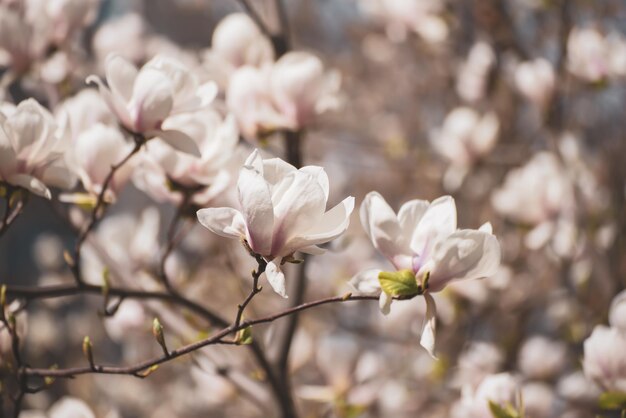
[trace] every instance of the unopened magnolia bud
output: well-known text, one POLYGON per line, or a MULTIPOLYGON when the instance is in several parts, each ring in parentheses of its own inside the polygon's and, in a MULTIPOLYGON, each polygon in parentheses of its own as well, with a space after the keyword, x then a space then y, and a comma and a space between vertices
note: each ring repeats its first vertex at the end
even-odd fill
POLYGON ((169 357, 169 352, 166 345, 164 336, 163 327, 157 317, 153 321, 152 332, 155 338, 158 343, 162 348, 165 355, 169 357))
POLYGON ((83 352, 89 363, 93 370, 94 367, 95 369, 95 365, 92 348, 92 344, 89 337, 85 335, 83 342, 82 348, 83 352))
POLYGON ((75 265, 74 259, 73 258, 70 254, 68 250, 64 250, 63 253, 63 257, 65 261, 69 267, 74 267, 75 265))
POLYGON ((238 331, 236 335, 235 342, 239 345, 247 345, 252 343, 253 339, 251 328, 250 326, 247 327, 238 331))

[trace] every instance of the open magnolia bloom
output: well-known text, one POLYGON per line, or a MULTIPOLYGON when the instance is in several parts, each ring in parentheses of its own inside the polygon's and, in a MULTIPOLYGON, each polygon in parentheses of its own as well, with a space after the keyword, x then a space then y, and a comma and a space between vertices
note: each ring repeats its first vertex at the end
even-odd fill
POLYGON ((139 70, 130 62, 118 55, 111 55, 106 59, 105 70, 108 88, 99 77, 93 75, 87 78, 87 82, 97 84, 103 97, 124 128, 135 134, 141 134, 147 139, 157 136, 175 148, 198 156, 199 152, 196 142, 179 130, 163 129, 163 124, 168 117, 178 114, 192 112, 207 107, 217 95, 217 85, 211 81, 201 85, 185 65, 169 57, 156 56, 139 70))
POLYGON ((66 165, 65 156, 68 143, 60 134, 53 116, 33 99, 27 99, 13 109, 9 106, 5 106, 0 114, 0 182, 5 182, 11 185, 21 187, 37 195, 50 199, 51 193, 47 186, 53 186, 67 189, 73 186, 76 179, 66 165))
POLYGON ((434 357, 434 342, 436 307, 431 293, 441 291, 449 282, 457 280, 483 278, 494 274, 500 263, 500 245, 492 233, 490 224, 486 223, 477 230, 468 229, 458 230, 455 202, 451 196, 440 197, 432 202, 421 200, 411 200, 403 205, 397 215, 378 192, 370 192, 362 203, 360 213, 363 226, 375 248, 393 264, 397 272, 385 272, 378 270, 371 270, 358 274, 350 282, 358 291, 375 294, 381 291, 380 305, 383 312, 388 314, 393 297, 410 297, 423 293, 427 308, 426 317, 420 344, 434 357))
POLYGON ((197 212, 200 223, 216 234, 226 237, 245 240, 249 248, 267 261, 265 276, 274 290, 283 297, 287 297, 285 287, 285 277, 280 267, 285 262, 291 259, 296 251, 320 255, 322 251, 317 245, 333 240, 342 234, 349 225, 349 217, 354 207, 354 197, 348 197, 326 213, 326 207, 329 191, 328 176, 322 167, 308 166, 298 169, 278 158, 263 160, 256 149, 248 158, 240 172, 238 183, 238 192, 241 211, 231 208, 212 208, 202 209, 197 212))

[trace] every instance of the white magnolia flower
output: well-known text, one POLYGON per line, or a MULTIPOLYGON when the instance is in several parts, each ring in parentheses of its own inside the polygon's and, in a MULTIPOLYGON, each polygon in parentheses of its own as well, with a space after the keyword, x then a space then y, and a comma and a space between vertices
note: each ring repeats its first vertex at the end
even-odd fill
POLYGON ((230 79, 226 96, 229 110, 235 114, 243 134, 247 137, 251 138, 279 129, 297 130, 311 123, 317 115, 338 107, 339 101, 337 96, 340 84, 340 74, 335 71, 325 72, 322 62, 314 55, 303 52, 290 52, 281 57, 274 65, 261 68, 246 66, 239 68, 230 79))
POLYGON ((610 307, 609 316, 609 322, 611 326, 620 330, 626 333, 626 290, 624 290, 614 297, 610 307))
POLYGON ((15 9, 4 5, 0 5, 0 64, 6 65, 10 65, 11 69, 17 73, 21 73, 27 70, 34 61, 43 56, 48 42, 48 24, 46 16, 41 7, 34 11, 29 2, 24 13, 20 13, 15 9))
POLYGON ((354 197, 348 197, 332 209, 326 212, 329 189, 328 176, 322 167, 309 166, 298 169, 278 158, 263 160, 256 150, 248 158, 240 173, 238 183, 239 200, 241 211, 231 208, 207 208, 198 211, 198 218, 201 224, 217 234, 229 238, 245 239, 251 250, 265 258, 268 263, 265 274, 273 289, 282 296, 286 297, 285 278, 280 266, 284 258, 290 257, 297 251, 319 254, 321 249, 317 245, 333 240, 345 232, 349 224, 349 218, 354 206, 354 197))
POLYGON ((0 114, 0 181, 24 188, 35 194, 51 199, 51 194, 48 185, 67 189, 72 187, 75 182, 75 178, 67 167, 64 156, 69 142, 60 134, 53 116, 33 99, 27 99, 19 104, 15 109, 8 112, 6 106, 0 114))
MULTIPOLYGON (((132 150, 133 144, 127 140, 117 128, 98 123, 83 132, 73 141, 73 145, 67 157, 68 166, 76 173, 88 193, 95 196, 99 195, 112 166, 122 161, 132 150)), ((118 169, 110 182, 105 195, 105 201, 111 202, 122 189, 131 175, 134 165, 132 159, 118 169)), ((75 201, 72 199, 65 199, 65 201, 75 201)))
POLYGON ((555 88, 556 78, 553 66, 549 61, 543 58, 539 58, 532 61, 522 62, 516 67, 514 75, 515 84, 520 93, 537 106, 541 108, 545 108, 551 98, 555 88))
POLYGON ((211 56, 215 59, 219 59, 221 65, 227 65, 229 70, 232 71, 244 65, 249 65, 259 67, 264 64, 268 64, 274 62, 274 54, 272 45, 269 39, 263 35, 258 27, 250 17, 245 13, 234 13, 228 15, 219 22, 214 31, 211 43, 211 56))
POLYGON ((93 49, 100 63, 105 62, 108 56, 114 53, 122 56, 132 62, 137 63, 143 60, 146 56, 144 35, 146 31, 146 24, 142 16, 136 13, 132 12, 106 21, 99 26, 93 38, 93 49))
POLYGON ((50 409, 47 414, 51 418, 95 418, 96 416, 88 405, 83 401, 77 398, 66 396, 57 401, 50 409))
POLYGON ((518 368, 526 377, 537 380, 548 379, 558 375, 565 366, 568 359, 567 352, 567 346, 562 341, 552 340, 542 336, 533 336, 525 341, 520 350, 518 356, 518 368))
POLYGON ((339 106, 338 93, 341 81, 340 75, 336 70, 325 72, 322 61, 314 55, 306 52, 289 52, 281 57, 273 66, 270 78, 270 84, 274 102, 279 111, 288 118, 292 127, 301 128, 311 123, 316 116, 329 110, 335 109, 339 106))
POLYGON ((591 28, 574 28, 570 33, 567 44, 568 69, 576 76, 586 81, 594 83, 599 82, 613 76, 621 76, 626 74, 626 41, 622 36, 615 33, 605 36, 595 29, 591 28))
POLYGON ((183 196, 174 189, 179 188, 193 191, 192 203, 201 206, 205 206, 230 185, 231 176, 226 167, 235 153, 239 138, 238 132, 234 117, 230 116, 223 118, 215 111, 206 110, 187 114, 174 116, 168 120, 167 128, 179 130, 195 140, 201 153, 200 158, 177 151, 158 139, 146 144, 147 152, 140 167, 136 172, 133 179, 136 186, 157 200, 161 201, 166 200, 179 203, 183 196))
POLYGON ((471 388, 467 387, 463 389, 461 399, 454 407, 451 414, 452 418, 485 418, 494 416, 492 415, 489 404, 491 402, 503 408, 512 407, 518 407, 517 402, 519 398, 519 393, 521 389, 517 378, 508 373, 501 373, 487 376, 475 390, 471 388))
MULTIPOLYGON (((424 292, 427 308, 425 323, 420 343, 433 356, 436 307, 431 293, 440 291, 450 282, 456 280, 483 278, 495 273, 500 263, 500 246, 488 223, 477 230, 466 229, 457 230, 457 216, 454 200, 449 196, 440 197, 432 202, 421 200, 412 200, 404 204, 397 215, 378 192, 370 192, 362 203, 360 213, 363 226, 375 248, 391 262, 396 270, 411 273, 424 292)), ((351 282, 357 290, 373 293, 380 290, 379 277, 380 271, 370 270, 354 277, 351 282)), ((384 313, 388 313, 393 295, 381 292, 381 308, 384 313)))
POLYGON ((118 55, 111 55, 107 58, 105 70, 108 88, 98 76, 89 76, 87 82, 96 82, 103 97, 124 128, 131 132, 144 135, 148 139, 157 136, 179 150, 198 155, 197 143, 180 131, 164 129, 163 125, 167 118, 174 115, 198 110, 207 107, 216 96, 217 90, 215 83, 210 82, 200 85, 190 70, 181 63, 169 57, 157 56, 148 62, 139 70, 130 62, 118 55))
POLYGON ((584 352, 583 369, 586 377, 599 385, 605 390, 626 393, 626 345, 626 333, 617 328, 610 328, 603 325, 598 325, 594 329, 590 337, 585 340, 584 345, 584 352))
POLYGON ((477 42, 471 49, 465 63, 461 66, 457 82, 457 92, 461 98, 469 102, 474 102, 480 100, 485 96, 489 74, 496 62, 496 56, 492 47, 488 44, 484 42, 477 42))
POLYGON ((99 10, 101 0, 48 0, 46 3, 46 11, 51 21, 52 33, 53 39, 58 43, 62 43, 77 31, 90 25, 95 19, 99 10))

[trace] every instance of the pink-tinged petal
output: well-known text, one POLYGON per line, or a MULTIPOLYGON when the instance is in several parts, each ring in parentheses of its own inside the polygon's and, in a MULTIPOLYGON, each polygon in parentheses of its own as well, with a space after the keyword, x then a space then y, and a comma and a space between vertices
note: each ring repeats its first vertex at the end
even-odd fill
POLYGON ((272 261, 267 263, 265 273, 266 277, 275 292, 284 298, 288 298, 286 293, 285 282, 285 278, 284 274, 278 265, 272 261))
POLYGON ((201 157, 201 152, 199 148, 197 143, 190 137, 186 134, 181 131, 175 130, 166 130, 162 131, 159 131, 152 133, 175 149, 182 152, 192 155, 196 157, 201 157))
MULTIPOLYGON (((305 173, 295 172, 287 176, 293 179, 285 189, 279 202, 273 197, 275 222, 272 246, 272 255, 288 255, 290 250, 285 248, 291 240, 296 239, 304 234, 323 217, 326 206, 324 193, 316 179, 305 173)), ((311 242, 307 244, 315 244, 318 242, 311 242)))
POLYGON ((49 135, 48 122, 45 117, 46 110, 33 99, 27 99, 19 104, 14 114, 4 122, 4 128, 9 140, 12 142, 13 149, 18 158, 30 161, 32 155, 37 154, 40 148, 45 147, 49 149, 54 145, 54 141, 46 141, 49 135))
POLYGON ((0 177, 4 178, 14 171, 16 167, 16 155, 14 151, 11 143, 3 127, 0 124, 0 177))
POLYGON ((429 206, 421 218, 417 227, 413 233, 410 246, 414 253, 422 257, 427 256, 435 242, 452 234, 457 229, 457 216, 455 203, 453 198, 449 196, 443 196, 433 201, 429 206))
POLYGON ((262 161, 262 167, 261 171, 266 181, 272 186, 277 184, 289 174, 298 170, 290 164, 279 158, 273 158, 271 159, 267 159, 262 161))
POLYGON ((300 169, 301 172, 305 172, 311 175, 316 178, 320 186, 324 191, 326 200, 328 200, 329 194, 329 181, 328 176, 323 167, 315 166, 305 166, 300 169))
POLYGON ((383 315, 387 315, 390 313, 391 305, 393 301, 393 297, 385 292, 380 293, 379 302, 379 308, 381 312, 383 315))
POLYGON ((415 199, 407 202, 403 204, 398 213, 398 220, 404 240, 403 246, 409 249, 412 232, 416 230, 422 217, 428 208, 430 204, 427 200, 419 200, 415 199))
POLYGON ((246 237, 246 226, 242 214, 238 211, 232 208, 222 207, 224 208, 211 208, 201 209, 197 211, 197 216, 199 221, 202 225, 216 234, 225 237, 238 239, 246 237))
POLYGON ((253 251, 264 256, 269 256, 272 248, 272 239, 274 227, 274 209, 272 205, 271 194, 269 187, 261 174, 250 167, 244 167, 240 172, 238 184, 239 199, 244 219, 248 229, 248 242, 253 251))
POLYGON ((95 84, 98 88, 100 94, 105 101, 110 110, 114 113, 117 118, 124 127, 130 130, 134 130, 134 127, 126 104, 122 97, 114 95, 108 87, 104 85, 101 79, 94 75, 92 75, 86 78, 86 84, 95 84))
POLYGON ((295 237, 287 242, 283 251, 287 254, 298 250, 303 251, 302 248, 320 244, 333 240, 345 232, 349 226, 350 216, 354 208, 354 197, 348 197, 322 216, 320 220, 313 225, 311 229, 302 234, 295 237))
POLYGON ((400 259, 410 259, 410 254, 407 248, 403 248, 400 244, 401 236, 401 231, 399 223, 395 213, 380 194, 377 192, 370 192, 365 198, 361 205, 360 212, 360 216, 363 227, 365 231, 370 238, 375 248, 392 262, 398 269, 411 268, 410 264, 407 266, 398 264, 403 264, 400 259))
POLYGON ((105 65, 105 73, 108 84, 113 94, 121 98, 125 102, 129 102, 131 99, 134 84, 138 74, 137 68, 131 63, 124 58, 116 54, 112 54, 107 57, 105 65))
POLYGON ((24 174, 15 174, 6 179, 8 183, 16 186, 21 187, 37 195, 45 198, 49 200, 51 199, 51 193, 44 183, 38 179, 32 176, 24 174))
POLYGON ((354 290, 360 293, 367 295, 378 295, 381 291, 380 283, 378 279, 379 273, 383 270, 377 269, 370 269, 358 273, 350 279, 348 283, 354 290))
POLYGON ((434 352, 435 348, 436 315, 436 307, 434 299, 427 291, 424 295, 426 306, 426 313, 423 327, 420 341, 420 345, 427 350, 429 354, 433 359, 437 359, 437 358, 434 352))
POLYGON ((160 71, 148 68, 144 68, 139 73, 135 82, 132 97, 129 104, 130 113, 134 124, 133 132, 144 132, 157 129, 160 129, 162 123, 169 115, 173 106, 173 97, 174 91, 171 81, 163 74, 160 71))
POLYGON ((433 267, 430 272, 429 285, 432 292, 440 291, 450 280, 475 279, 491 276, 495 274, 500 264, 501 255, 499 243, 494 235, 475 230, 458 230, 444 241, 437 244, 432 255, 433 267))

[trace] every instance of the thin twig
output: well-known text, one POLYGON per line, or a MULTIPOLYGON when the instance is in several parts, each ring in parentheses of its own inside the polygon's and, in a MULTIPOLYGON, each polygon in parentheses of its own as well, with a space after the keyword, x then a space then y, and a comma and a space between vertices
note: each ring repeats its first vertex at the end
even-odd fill
POLYGON ((255 255, 258 265, 257 269, 252 272, 253 282, 252 288, 250 292, 243 302, 239 305, 235 321, 234 323, 235 327, 238 327, 242 321, 244 310, 254 297, 254 296, 262 291, 262 287, 259 287, 258 284, 260 276, 265 272, 267 266, 267 262, 259 255, 255 255))
POLYGON ((123 166, 137 153, 138 153, 145 142, 144 138, 138 135, 134 135, 135 145, 131 151, 118 163, 114 164, 103 182, 101 190, 98 196, 94 207, 91 213, 90 219, 79 235, 75 245, 71 269, 77 285, 82 286, 84 285, 81 274, 80 267, 80 259, 82 247, 87 237, 103 214, 105 209, 105 195, 117 171, 123 166))
POLYGON ((20 197, 13 207, 11 207, 11 200, 15 192, 20 193, 19 189, 15 189, 7 185, 3 186, 7 188, 5 199, 5 207, 3 216, 2 221, 0 225, 0 238, 4 235, 10 226, 21 213, 23 209, 24 205, 24 200, 20 197))

